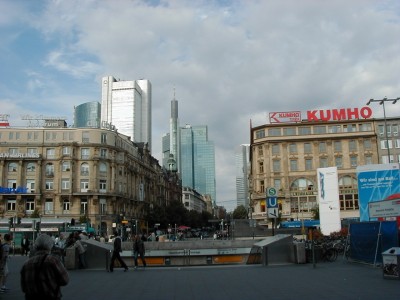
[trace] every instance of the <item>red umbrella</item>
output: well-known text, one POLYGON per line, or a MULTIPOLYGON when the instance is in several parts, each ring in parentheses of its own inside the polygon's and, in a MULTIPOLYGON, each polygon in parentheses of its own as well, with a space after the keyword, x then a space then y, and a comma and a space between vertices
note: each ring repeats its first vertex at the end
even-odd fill
POLYGON ((190 227, 182 225, 177 228, 179 230, 185 230, 190 229, 190 227))

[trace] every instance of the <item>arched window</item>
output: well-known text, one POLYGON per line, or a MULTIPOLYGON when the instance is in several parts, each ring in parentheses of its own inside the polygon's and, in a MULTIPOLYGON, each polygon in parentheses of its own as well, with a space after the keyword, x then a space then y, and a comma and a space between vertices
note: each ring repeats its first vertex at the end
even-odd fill
POLYGON ((89 176, 89 164, 87 163, 82 163, 81 165, 80 172, 81 170, 81 175, 85 176, 89 176))
POLYGON ((292 183, 290 187, 291 190, 309 190, 311 189, 309 188, 314 186, 314 184, 311 180, 304 178, 299 178, 292 183))
POLYGON ((17 172, 17 165, 18 167, 17 163, 13 162, 10 162, 8 165, 8 172, 17 172))
POLYGON ((35 172, 36 167, 35 163, 31 162, 27 164, 26 171, 29 172, 35 172))
POLYGON ((355 188, 358 184, 356 179, 348 175, 340 177, 338 183, 340 188, 355 188))

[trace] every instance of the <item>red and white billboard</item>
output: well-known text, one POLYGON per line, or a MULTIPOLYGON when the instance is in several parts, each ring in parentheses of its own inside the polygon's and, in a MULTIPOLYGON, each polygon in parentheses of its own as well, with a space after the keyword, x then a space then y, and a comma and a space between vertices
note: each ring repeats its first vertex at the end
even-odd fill
POLYGON ((269 117, 270 123, 284 123, 301 122, 301 112, 299 111, 292 111, 290 112, 275 112, 269 113, 269 117))

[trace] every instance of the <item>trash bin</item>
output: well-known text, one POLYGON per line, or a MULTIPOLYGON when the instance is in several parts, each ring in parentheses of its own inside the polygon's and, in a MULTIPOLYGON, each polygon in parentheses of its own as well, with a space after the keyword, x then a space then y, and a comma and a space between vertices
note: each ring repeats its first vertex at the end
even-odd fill
POLYGON ((295 263, 301 264, 306 263, 306 258, 305 243, 303 242, 295 242, 294 245, 294 255, 295 263))
POLYGON ((383 277, 385 278, 400 279, 399 273, 400 261, 400 247, 392 247, 382 253, 383 265, 383 277))

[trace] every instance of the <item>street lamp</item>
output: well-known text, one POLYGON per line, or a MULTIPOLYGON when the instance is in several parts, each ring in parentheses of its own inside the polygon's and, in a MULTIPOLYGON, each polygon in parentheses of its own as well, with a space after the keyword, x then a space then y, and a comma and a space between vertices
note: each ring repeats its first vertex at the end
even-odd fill
POLYGON ((397 101, 400 100, 400 96, 399 98, 389 99, 386 97, 382 99, 370 99, 366 104, 367 106, 371 104, 373 102, 378 102, 380 106, 381 104, 383 107, 384 119, 385 133, 385 137, 388 155, 388 163, 390 163, 390 153, 388 137, 387 132, 387 123, 385 107, 385 102, 392 102, 392 104, 396 104, 397 101))

